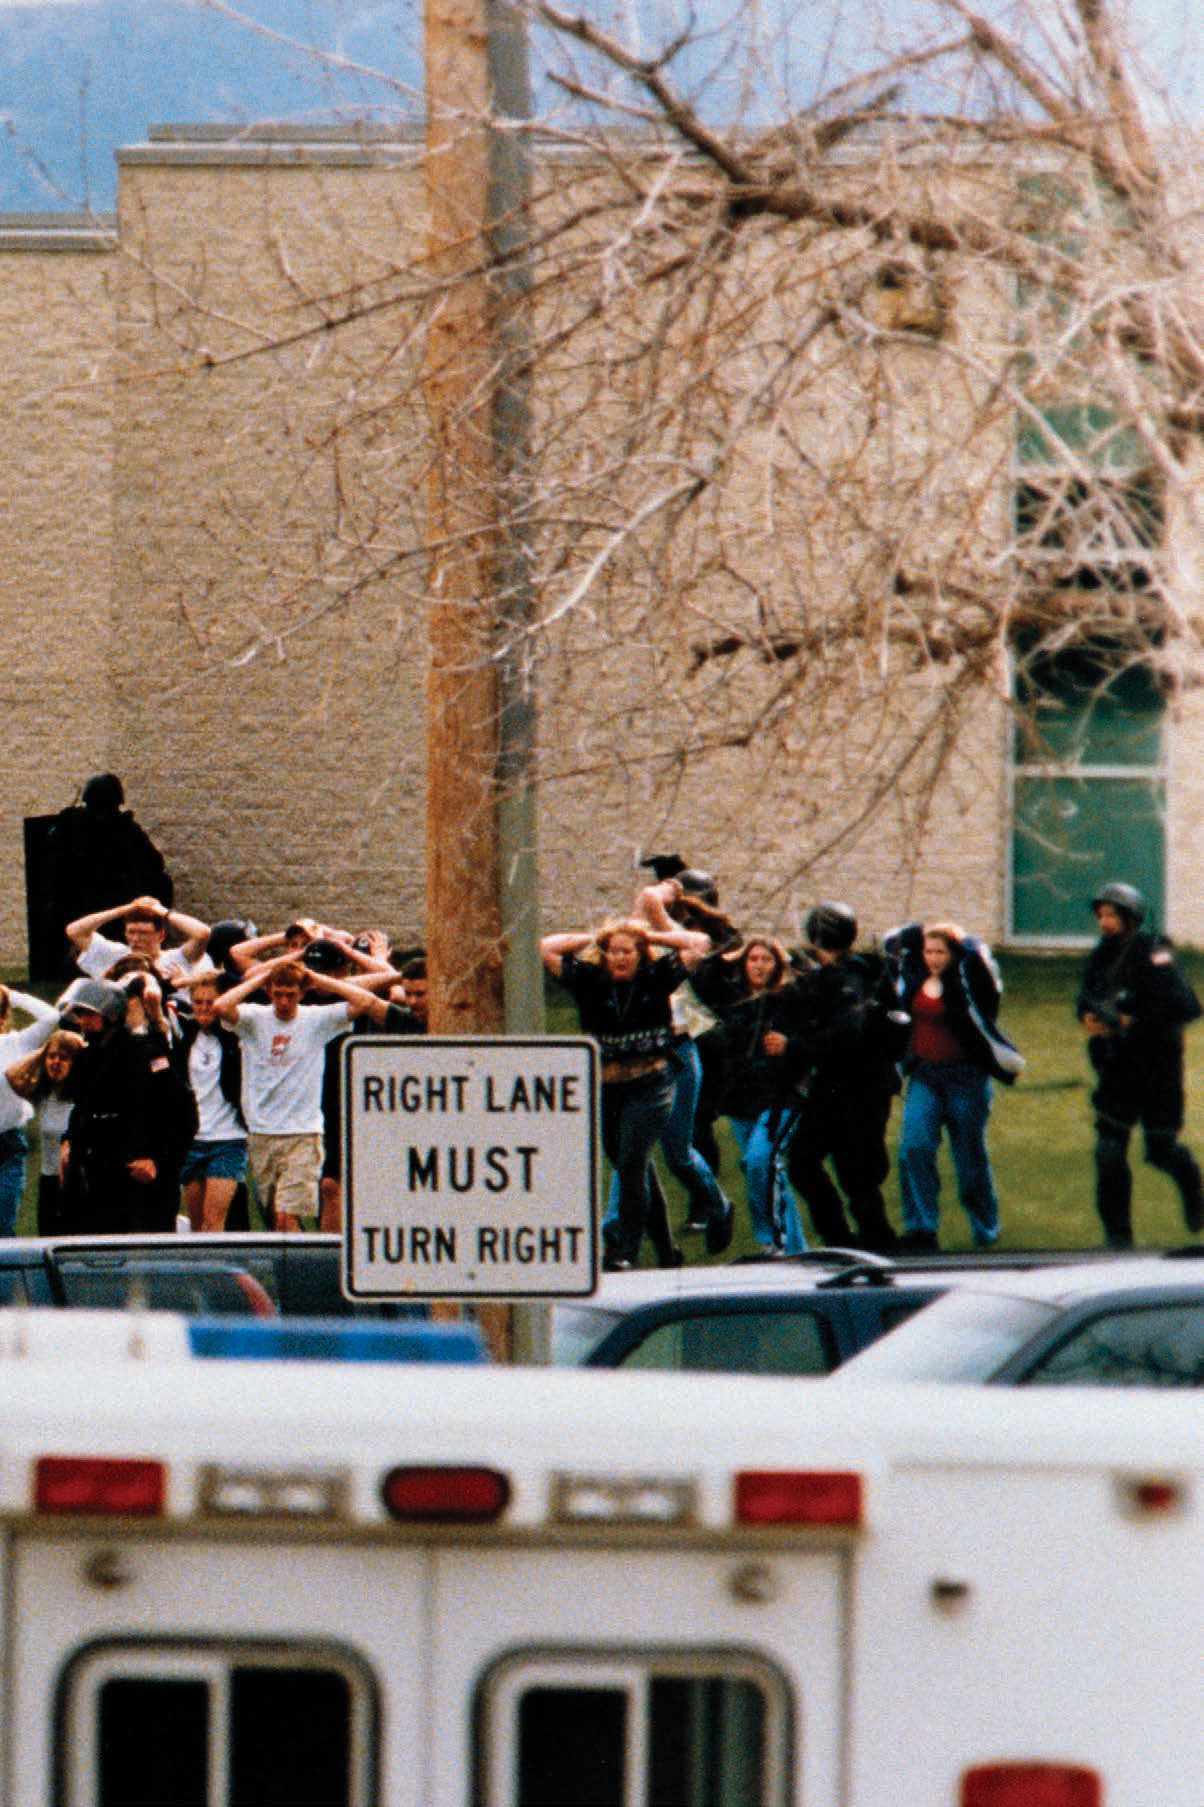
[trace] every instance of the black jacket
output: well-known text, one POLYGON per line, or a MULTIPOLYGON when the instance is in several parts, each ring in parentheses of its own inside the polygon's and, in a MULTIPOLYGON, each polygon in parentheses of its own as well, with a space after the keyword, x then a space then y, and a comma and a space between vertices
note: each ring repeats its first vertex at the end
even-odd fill
MULTIPOLYGON (((233 1107, 242 1126, 246 1128, 242 1105, 242 1073, 241 1046, 237 1037, 229 1027, 220 1022, 214 1024, 210 1032, 216 1034, 220 1047, 219 1084, 224 1097, 233 1107)), ((192 1017, 180 1017, 179 1022, 179 1039, 183 1076, 187 1078, 189 1053, 200 1032, 199 1026, 192 1017)))
POLYGON ((74 805, 60 812, 49 832, 46 851, 49 886, 57 924, 61 927, 78 917, 112 905, 116 907, 135 897, 149 893, 170 908, 174 895, 174 885, 159 850, 128 809, 102 810, 74 805))
POLYGON ((1117 1031, 1109 1040, 1134 1058, 1140 1058, 1141 1050, 1180 1044, 1184 1027, 1202 1014, 1200 1001, 1177 965, 1170 941, 1154 932, 1138 930, 1126 938, 1102 936, 1087 960, 1076 1006, 1079 1018, 1095 1013, 1117 1031), (1125 1018, 1128 1026, 1121 1030, 1120 1018, 1125 1018))
MULTIPOLYGON (((1014 1083, 1025 1064, 1014 1044, 998 1025, 997 1018, 1003 986, 998 969, 987 943, 968 935, 954 946, 952 961, 942 974, 943 996, 949 1028, 964 1048, 968 1060, 1005 1084, 1014 1083)), ((885 938, 884 949, 894 971, 894 992, 901 1007, 910 1012, 912 1002, 928 975, 923 956, 924 927, 918 921, 896 930, 885 938)), ((904 1061, 905 1072, 910 1066, 910 1055, 904 1061)))
POLYGON ((754 1118, 783 1104, 790 1092, 793 1075, 789 1056, 769 1056, 763 1050, 763 1036, 772 1030, 787 1035, 795 986, 789 984, 775 991, 748 992, 728 1004, 716 1032, 721 1039, 723 1054, 719 1107, 722 1114, 743 1119, 754 1118))
POLYGON ((676 950, 658 951, 641 961, 632 980, 620 983, 610 979, 603 964, 568 953, 563 956, 560 981, 576 1002, 583 1033, 594 1036, 600 1044, 603 1062, 633 1060, 666 1054, 672 1046, 673 1034, 669 997, 688 977, 676 950))
POLYGON ((899 1089, 897 1062, 906 1044, 890 1014, 895 1004, 890 973, 884 962, 874 955, 848 953, 827 964, 821 964, 802 974, 792 988, 792 1007, 787 1031, 796 1086, 814 1099, 859 1093, 890 1094, 899 1089))

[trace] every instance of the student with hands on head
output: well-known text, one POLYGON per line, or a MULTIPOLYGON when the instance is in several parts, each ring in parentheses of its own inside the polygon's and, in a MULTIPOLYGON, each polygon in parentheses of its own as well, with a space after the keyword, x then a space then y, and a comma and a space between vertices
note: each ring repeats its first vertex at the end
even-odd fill
POLYGON ((347 931, 322 924, 313 918, 301 917, 296 919, 282 930, 252 937, 232 945, 228 951, 229 964, 244 975, 265 970, 268 962, 284 952, 303 962, 308 950, 315 947, 339 949, 340 960, 357 971, 357 976, 388 975, 394 972, 389 961, 389 941, 383 931, 368 930, 355 937, 347 931))
POLYGON ((75 951, 78 967, 90 977, 104 978, 114 963, 129 953, 145 955, 151 962, 157 977, 171 986, 183 983, 209 963, 205 952, 210 932, 208 924, 186 913, 166 906, 152 896, 140 896, 119 907, 102 909, 68 923, 66 933, 75 951), (103 926, 118 917, 122 918, 124 941, 116 942, 100 932, 103 926), (183 937, 182 944, 165 950, 164 941, 169 930, 183 937))
POLYGON ((646 920, 617 918, 588 931, 554 933, 541 938, 540 950, 545 969, 574 996, 583 1032, 597 1038, 602 1051, 601 1130, 604 1149, 619 1179, 618 1218, 605 1246, 603 1266, 611 1270, 635 1267, 645 1226, 650 1231, 661 1265, 680 1265, 681 1256, 661 1215, 651 1216, 649 1172, 653 1150, 666 1129, 674 1105, 675 1077, 669 1064, 674 1035, 669 999, 709 950, 709 937, 675 924, 669 929, 654 929, 646 920))
POLYGON ((258 967, 216 1001, 216 1016, 233 1029, 243 1048, 242 1106, 247 1126, 250 1165, 264 1221, 281 1230, 297 1230, 303 1219, 319 1215, 319 1186, 324 1156, 322 1094, 325 1046, 374 1002, 371 994, 343 979, 308 969, 287 951, 258 967), (301 1008, 304 993, 312 988, 332 1001, 301 1008), (259 1004, 250 998, 263 985, 269 1001, 259 1004))

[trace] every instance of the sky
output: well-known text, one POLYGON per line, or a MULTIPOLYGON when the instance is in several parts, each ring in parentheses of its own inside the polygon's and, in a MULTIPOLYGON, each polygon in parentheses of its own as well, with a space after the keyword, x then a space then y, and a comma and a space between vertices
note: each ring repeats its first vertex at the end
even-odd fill
MULTIPOLYGON (((0 213, 113 207, 116 146, 143 140, 151 123, 283 119, 332 121, 353 116, 414 117, 420 106, 422 0, 242 0, 267 29, 255 34, 197 0, 0 0, 0 213), (384 81, 305 56, 287 42, 289 37, 390 76, 384 81)), ((842 0, 587 0, 586 12, 626 35, 635 28, 645 49, 667 39, 688 15, 703 21, 702 40, 673 66, 679 80, 705 83, 712 108, 735 104, 772 113, 785 92, 803 95, 854 70, 867 42, 909 32, 927 0, 844 0, 842 28, 828 30, 842 0), (777 81, 762 84, 758 69, 741 61, 757 28, 773 49, 777 81)), ((1178 110, 1195 118, 1204 100, 1204 0, 1128 0, 1137 39, 1157 85, 1164 80, 1178 110)), ((1004 22, 1014 21, 1024 0, 976 0, 981 11, 1004 22)), ((1029 0, 1030 10, 1048 24, 1070 0, 1029 0)), ((569 13, 581 0, 560 0, 569 13)))
POLYGON ((143 141, 151 124, 288 119, 329 121, 387 106, 394 114, 408 104, 404 78, 417 79, 419 31, 407 4, 354 4, 349 0, 250 0, 250 6, 277 35, 259 34, 190 0, 0 0, 0 212, 55 211, 84 207, 106 212, 114 206, 116 146, 143 141), (402 76, 402 91, 325 65, 282 41, 286 35, 402 76))

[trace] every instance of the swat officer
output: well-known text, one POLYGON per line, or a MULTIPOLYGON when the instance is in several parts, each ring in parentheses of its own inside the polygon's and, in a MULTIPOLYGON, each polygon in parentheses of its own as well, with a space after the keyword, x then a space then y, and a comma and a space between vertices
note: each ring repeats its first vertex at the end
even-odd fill
MULTIPOLYGON (((77 983, 64 1003, 64 1013, 78 1028, 86 1043, 71 1072, 74 1103, 62 1149, 60 1174, 65 1225, 71 1233, 173 1230, 178 1206, 178 1158, 173 1171, 170 1158, 172 1113, 163 1108, 165 1090, 173 1075, 165 1041, 156 1034, 136 1035, 125 1025, 129 996, 121 985, 102 979, 84 979, 77 983)), ((186 1143, 197 1126, 194 1107, 186 1143)))
POLYGON ((814 1230, 827 1243, 889 1253, 897 1247, 897 1236, 886 1215, 882 1186, 890 1170, 885 1137, 892 1100, 901 1083, 889 1043, 889 975, 879 957, 853 952, 859 925, 852 910, 841 902, 816 904, 804 922, 804 935, 815 964, 791 989, 792 1017, 786 1036, 786 1052, 797 1074, 797 1099, 787 1152, 787 1177, 809 1208, 814 1230), (824 1163, 830 1160, 857 1228, 850 1232, 842 1198, 824 1163))
POLYGON ((1101 933, 1084 969, 1076 1010, 1088 1037, 1088 1053, 1098 1078, 1092 1100, 1095 1111, 1097 1186, 1097 1209, 1110 1247, 1132 1247, 1131 1180, 1127 1146, 1134 1125, 1142 1123, 1146 1161, 1171 1175, 1179 1189, 1185 1222, 1191 1233, 1204 1228, 1204 1192, 1197 1160, 1179 1137, 1184 1115, 1183 1029, 1202 1013, 1199 1001, 1177 965, 1169 940, 1141 926, 1147 913, 1143 895, 1128 883, 1110 882, 1099 887, 1091 902, 1101 933))

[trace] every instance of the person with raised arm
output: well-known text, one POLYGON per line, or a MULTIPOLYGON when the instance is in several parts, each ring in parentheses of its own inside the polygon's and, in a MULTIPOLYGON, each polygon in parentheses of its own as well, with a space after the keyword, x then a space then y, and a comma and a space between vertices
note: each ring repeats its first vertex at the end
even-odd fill
POLYGON ((319 1187, 324 1155, 322 1093, 325 1047, 371 1004, 371 994, 347 981, 305 967, 286 950, 218 998, 215 1014, 233 1029, 243 1048, 242 1105, 248 1131, 248 1155, 261 1212, 270 1227, 292 1231, 319 1215, 319 1187), (303 994, 310 989, 330 997, 331 1001, 301 1008, 303 994), (262 985, 267 991, 267 1003, 249 1001, 262 985))

